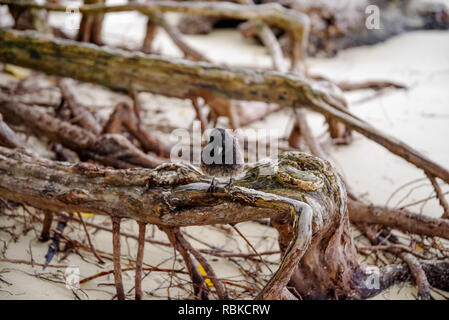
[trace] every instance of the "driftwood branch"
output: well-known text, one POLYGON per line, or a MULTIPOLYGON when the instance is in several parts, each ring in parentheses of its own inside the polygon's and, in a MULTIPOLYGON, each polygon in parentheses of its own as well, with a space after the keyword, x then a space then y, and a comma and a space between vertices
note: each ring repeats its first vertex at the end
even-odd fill
MULTIPOLYGON (((221 187, 213 194, 206 192, 210 183, 202 183, 203 176, 192 167, 169 164, 163 165, 154 170, 144 169, 122 170, 102 169, 36 159, 6 148, 0 148, 0 195, 6 199, 53 211, 62 210, 88 212, 111 215, 115 220, 119 217, 130 218, 143 223, 151 223, 170 229, 183 226, 238 222, 270 217, 280 233, 284 256, 279 269, 260 294, 259 298, 273 298, 294 299, 293 295, 284 287, 291 277, 301 294, 307 297, 325 297, 337 285, 342 290, 342 280, 336 276, 344 265, 350 278, 364 280, 364 276, 354 257, 352 239, 348 234, 344 187, 336 174, 326 162, 300 153, 289 153, 281 155, 277 162, 263 163, 248 167, 243 177, 235 181, 235 185, 229 191, 221 187), (317 292, 306 295, 310 283, 316 274, 325 278, 317 292), (313 214, 309 214, 303 200, 312 205, 313 214), (325 266, 312 265, 316 259, 327 262, 325 266), (266 176, 266 172, 273 166, 278 170, 266 176), (344 241, 345 251, 336 250, 342 245, 340 241, 344 241), (262 186, 262 190, 248 189, 262 186), (290 221, 294 222, 293 227, 289 229, 290 221), (304 258, 304 265, 297 263, 304 258), (302 284, 298 284, 298 279, 303 279, 302 284), (320 250, 324 245, 328 250, 320 250)), ((360 285, 349 289, 355 297, 365 297, 374 294, 360 285)), ((120 270, 119 261, 116 261, 116 283, 121 298, 120 270)), ((432 279, 438 279, 447 272, 442 268, 442 275, 433 274, 432 279)), ((117 244, 118 222, 114 230, 117 244)), ((350 293, 337 291, 339 295, 345 296, 350 293)), ((118 244, 115 248, 116 256, 119 249, 118 244)), ((385 285, 393 282, 385 280, 385 285)))
POLYGON ((209 59, 201 53, 187 44, 184 40, 182 35, 177 28, 169 23, 162 13, 157 12, 150 15, 148 15, 149 20, 153 23, 161 27, 166 31, 168 35, 177 46, 184 54, 186 58, 189 58, 196 61, 209 61, 209 59))
POLYGON ((440 204, 443 209, 443 213, 442 218, 444 218, 449 219, 449 205, 442 190, 434 176, 428 173, 426 173, 427 176, 431 183, 434 188, 436 194, 440 204))
POLYGON ((271 102, 284 106, 303 106, 314 110, 339 121, 362 134, 418 167, 449 183, 449 171, 445 168, 429 159, 411 147, 400 141, 379 131, 361 119, 351 114, 342 104, 342 97, 328 92, 314 82, 299 75, 227 68, 205 63, 182 60, 172 60, 154 56, 96 47, 65 40, 44 38, 29 32, 0 30, 0 61, 11 63, 57 75, 71 77, 84 81, 99 83, 117 90, 129 91, 131 83, 136 90, 145 91, 181 98, 196 96, 208 97, 212 95, 222 98, 271 102))
POLYGON ((123 286, 122 276, 121 261, 120 263, 121 255, 120 232, 120 226, 121 218, 118 216, 111 216, 112 223, 113 237, 113 253, 114 275, 115 283, 117 292, 117 296, 118 300, 125 300, 125 294, 123 286))
POLYGON ((80 212, 89 212, 123 217, 164 226, 182 226, 233 223, 270 217, 290 212, 291 204, 284 203, 283 199, 261 193, 251 193, 249 189, 236 186, 228 192, 221 191, 213 194, 207 193, 208 183, 201 182, 202 175, 192 167, 164 166, 154 170, 144 169, 122 170, 104 169, 54 162, 47 160, 37 160, 19 152, 0 147, 0 168, 2 176, 0 183, 0 189, 3 197, 39 208, 56 211, 60 210, 80 212), (170 189, 171 185, 176 186, 178 181, 189 184, 170 189), (212 211, 202 209, 201 206, 214 207, 212 211), (231 202, 227 207, 220 204, 225 201, 231 202))
POLYGON ((109 118, 103 129, 103 133, 113 133, 120 134, 127 130, 140 144, 142 149, 147 152, 152 152, 161 157, 168 159, 170 156, 171 146, 161 141, 155 136, 144 130, 141 125, 140 120, 136 114, 136 109, 132 108, 127 102, 122 102, 117 104, 113 112, 109 118))
MULTIPOLYGON (((283 59, 283 55, 281 47, 278 42, 276 37, 272 31, 269 26, 262 22, 258 21, 252 21, 248 22, 251 26, 250 27, 254 28, 262 42, 269 52, 272 59, 273 65, 275 70, 282 72, 286 72, 287 71, 285 63, 283 59)), ((253 0, 240 0, 241 4, 254 5, 253 0)))
POLYGON ((152 168, 164 162, 159 157, 146 154, 133 145, 130 141, 120 134, 110 134, 96 135, 90 131, 65 121, 60 120, 41 110, 19 103, 3 94, 0 94, 0 112, 6 117, 12 120, 27 124, 32 131, 38 136, 44 136, 48 138, 53 142, 59 143, 66 147, 75 151, 83 158, 92 159, 106 165, 121 168, 130 168, 138 166, 152 168))
MULTIPOLYGON (((233 3, 203 2, 152 1, 144 4, 138 4, 134 3, 110 6, 101 4, 96 4, 81 6, 78 10, 84 14, 93 14, 113 12, 134 11, 138 11, 146 15, 163 12, 174 12, 199 15, 223 17, 227 18, 243 20, 260 20, 267 24, 279 27, 287 31, 293 40, 292 57, 293 65, 297 65, 303 61, 306 55, 306 48, 309 29, 309 20, 308 16, 300 12, 284 8, 280 5, 275 3, 260 5, 241 5, 233 3)), ((18 1, 2 0, 0 3, 5 4, 13 4, 17 6, 24 6, 28 8, 41 9, 52 11, 65 12, 66 7, 51 4, 39 5, 18 1)))
POLYGON ((449 239, 449 220, 445 219, 428 217, 424 215, 417 214, 404 209, 393 209, 381 206, 369 205, 357 200, 350 200, 348 203, 348 210, 351 221, 357 223, 370 223, 379 224, 401 230, 407 232, 430 236, 436 236, 449 239))
MULTIPOLYGON (((443 219, 434 218, 414 213, 404 209, 400 210, 382 206, 377 206, 365 203, 359 200, 355 195, 348 191, 349 195, 348 202, 348 211, 351 222, 358 223, 371 223, 380 224, 400 230, 405 232, 409 232, 432 237, 436 236, 449 239, 449 224, 447 220, 443 219)), ((303 109, 297 110, 296 123, 297 127, 293 129, 299 132, 300 135, 304 140, 312 154, 320 158, 332 162, 328 155, 324 151, 317 139, 313 136, 307 120, 307 116, 303 109)), ((290 137, 294 141, 292 146, 296 148, 297 138, 294 131, 290 137)))
MULTIPOLYGON (((208 183, 201 183, 202 176, 193 168, 169 164, 162 166, 155 170, 140 169, 128 170, 120 170, 89 168, 80 170, 79 166, 43 160, 37 160, 13 150, 0 147, 0 193, 2 197, 43 209, 54 210, 62 208, 79 212, 84 211, 110 215, 113 222, 115 276, 119 299, 123 299, 124 295, 121 280, 119 231, 121 217, 131 218, 142 223, 153 223, 167 228, 191 225, 199 225, 221 223, 231 223, 262 218, 286 215, 294 219, 294 237, 278 270, 262 292, 260 298, 275 298, 282 292, 301 257, 307 249, 313 233, 318 233, 323 225, 323 208, 313 212, 310 206, 301 201, 267 192, 248 188, 244 185, 253 184, 254 174, 260 165, 250 169, 248 176, 236 181, 234 186, 226 190, 221 186, 216 194, 207 193, 208 183)), ((317 180, 313 185, 313 175, 306 181, 296 181, 294 177, 288 178, 283 170, 282 175, 266 177, 262 176, 258 179, 287 179, 285 188, 296 186, 301 193, 308 189, 315 191, 311 196, 317 196, 316 192, 322 183, 317 180)), ((288 154, 278 160, 282 169, 285 160, 307 161, 302 154, 288 154)), ((196 256, 204 265, 206 263, 196 256)), ((325 214, 332 215, 332 211, 325 214)))
POLYGON ((9 148, 21 148, 26 149, 27 145, 24 139, 11 129, 3 120, 3 117, 0 113, 0 145, 5 146, 9 148))
POLYGON ((59 82, 59 86, 63 98, 67 103, 75 119, 77 124, 86 129, 91 131, 96 134, 100 134, 102 130, 101 126, 90 110, 88 110, 82 103, 81 105, 80 99, 76 90, 76 82, 70 79, 61 79, 59 82))

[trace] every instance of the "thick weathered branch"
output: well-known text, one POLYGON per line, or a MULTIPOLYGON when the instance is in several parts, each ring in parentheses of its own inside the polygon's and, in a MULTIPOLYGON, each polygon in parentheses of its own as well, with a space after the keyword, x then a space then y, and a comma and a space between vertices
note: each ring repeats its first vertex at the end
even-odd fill
POLYGON ((196 95, 204 97, 214 96, 231 99, 272 102, 284 106, 300 105, 314 110, 343 123, 348 127, 357 131, 420 168, 449 183, 449 171, 402 142, 381 132, 364 121, 353 115, 341 104, 342 98, 320 88, 317 84, 298 75, 259 71, 227 68, 211 64, 181 60, 172 60, 139 53, 132 53, 87 45, 65 40, 44 38, 36 35, 36 33, 0 30, 0 61, 11 63, 62 76, 72 77, 80 80, 98 83, 114 89, 129 91, 131 84, 137 90, 145 91, 182 98, 196 95))
MULTIPOLYGON (((162 12, 176 12, 180 13, 223 17, 244 20, 260 20, 270 25, 277 26, 289 32, 289 33, 294 40, 292 53, 294 65, 302 61, 305 57, 309 26, 309 18, 304 14, 300 12, 287 9, 275 3, 260 5, 241 5, 232 3, 200 2, 153 1, 145 4, 138 4, 134 3, 110 6, 98 4, 87 5, 79 7, 79 11, 84 14, 131 11, 138 11, 146 15, 162 12)), ((51 11, 66 12, 66 7, 49 4, 43 5, 30 4, 18 1, 2 0, 0 3, 7 4, 13 3, 18 6, 22 5, 28 8, 45 9, 51 11)))
MULTIPOLYGON (((120 247, 117 235, 119 231, 119 218, 126 217, 167 227, 223 223, 233 223, 265 217, 283 216, 293 217, 294 223, 293 239, 278 270, 262 292, 260 298, 276 298, 283 292, 302 255, 306 252, 312 236, 312 232, 318 233, 323 226, 323 217, 329 224, 334 213, 325 211, 318 202, 314 203, 317 211, 313 212, 310 206, 301 201, 276 194, 281 190, 295 187, 297 195, 307 190, 314 191, 310 196, 324 199, 329 191, 323 189, 323 193, 316 192, 326 183, 333 186, 333 182, 327 182, 317 173, 305 171, 298 177, 291 161, 298 161, 297 166, 309 158, 301 154, 287 154, 277 160, 282 174, 267 177, 263 175, 255 176, 255 172, 264 168, 264 163, 250 168, 246 176, 236 181, 234 186, 226 190, 219 188, 217 193, 207 193, 208 184, 199 182, 202 176, 193 168, 169 164, 162 166, 155 170, 138 169, 130 170, 115 170, 88 168, 43 160, 38 160, 6 148, 0 148, 0 194, 3 198, 27 204, 42 209, 54 209, 63 207, 67 210, 92 212, 111 215, 114 223, 114 259, 116 284, 119 298, 124 298, 120 275, 120 265, 118 259, 120 247), (254 184, 254 179, 261 180, 267 179, 266 183, 255 183, 276 193, 269 193, 244 187, 254 184), (279 182, 277 190, 269 184, 277 183, 273 179, 279 182)), ((196 256, 203 265, 207 264, 196 256)), ((222 289, 222 296, 226 295, 222 289)))
POLYGON ((165 226, 178 226, 201 225, 220 223, 233 223, 269 217, 291 211, 291 205, 273 195, 262 193, 251 193, 248 189, 235 186, 230 192, 224 192, 222 187, 218 193, 207 194, 208 183, 201 183, 201 174, 192 168, 175 166, 172 170, 162 167, 156 170, 142 169, 124 170, 102 169, 34 159, 19 152, 0 147, 0 194, 7 199, 28 204, 34 207, 56 211, 60 210, 82 212, 89 212, 129 218, 139 221, 165 226), (170 188, 177 185, 177 181, 191 184, 170 188))
POLYGON ((292 300, 295 296, 291 295, 286 295, 284 291, 293 273, 297 267, 310 244, 312 237, 312 225, 313 213, 311 207, 301 202, 298 210, 302 213, 295 216, 294 226, 295 230, 294 235, 282 258, 281 264, 277 271, 260 293, 256 299, 267 299, 271 300, 280 298, 292 300))

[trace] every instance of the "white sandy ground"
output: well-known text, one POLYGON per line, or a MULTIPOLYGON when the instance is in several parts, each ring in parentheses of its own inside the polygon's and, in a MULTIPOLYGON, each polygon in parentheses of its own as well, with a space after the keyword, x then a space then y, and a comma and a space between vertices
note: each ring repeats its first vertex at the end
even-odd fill
MULTIPOLYGON (((351 111, 385 132, 402 140, 445 167, 449 167, 449 102, 449 32, 437 31, 424 31, 405 34, 373 47, 363 47, 346 50, 331 59, 308 59, 309 71, 324 75, 334 80, 360 81, 378 79, 399 81, 409 86, 408 90, 392 90, 381 96, 363 103, 355 102, 374 93, 369 90, 348 94, 351 111)), ((385 204, 393 191, 405 183, 424 176, 421 171, 355 132, 353 142, 348 146, 331 146, 323 139, 336 164, 356 192, 361 196, 377 204, 385 204)), ((43 271, 41 267, 0 262, 0 299, 75 299, 74 293, 65 287, 63 277, 65 268, 49 268, 43 271)), ((270 66, 270 59, 264 48, 242 37, 237 31, 221 30, 206 36, 185 36, 189 43, 199 49, 216 62, 237 65, 270 66)), ((13 220, 2 215, 0 219, 0 227, 10 226, 10 231, 21 236, 15 239, 7 232, 0 230, 0 251, 3 258, 31 261, 42 263, 49 243, 40 243, 37 239, 40 229, 38 224, 27 225, 34 227, 22 236, 23 220, 21 216, 13 220)), ((195 114, 189 102, 142 93, 141 97, 147 117, 143 120, 148 128, 175 127, 188 128, 195 114)), ((129 46, 138 46, 143 36, 145 18, 135 13, 108 14, 105 20, 105 39, 108 44, 122 44, 126 41, 129 46)), ((234 251, 252 252, 243 240, 228 227, 229 235, 215 227, 186 227, 186 232, 203 243, 189 238, 197 248, 208 248, 204 243, 234 251)), ((170 274, 162 272, 153 272, 142 282, 146 299, 160 299, 169 296, 174 299, 189 297, 190 286, 185 275, 173 279, 174 287, 169 290, 170 274)), ((270 273, 264 265, 259 272, 256 266, 238 258, 233 261, 207 256, 218 276, 247 286, 237 265, 257 274, 257 279, 267 279, 270 273)), ((115 103, 125 97, 93 85, 85 84, 79 86, 86 103, 106 118, 115 103)), ((260 252, 278 249, 275 230, 256 223, 239 223, 239 228, 260 252)), ((112 264, 97 265, 92 255, 82 251, 85 261, 73 253, 61 262, 62 255, 55 256, 51 264, 79 267, 81 279, 105 270, 112 270, 112 264)), ((83 284, 77 294, 82 299, 111 299, 114 293, 113 278, 111 274, 83 284)), ((174 264, 172 248, 147 244, 145 251, 145 263, 163 268, 183 269, 179 253, 174 264)), ((433 190, 426 180, 414 185, 420 188, 407 188, 396 195, 390 202, 391 206, 404 205, 429 196, 433 190), (404 196, 408 197, 399 203, 404 196)), ((283 135, 291 125, 291 114, 289 109, 270 115, 266 120, 251 124, 255 128, 278 128, 283 135)), ((374 299, 412 299, 416 297, 416 289, 410 284, 392 287, 374 299)), ((160 31, 155 45, 158 51, 167 55, 180 56, 180 52, 171 42, 164 33, 160 31)), ((96 248, 107 253, 112 252, 111 233, 100 231, 92 235, 96 248)), ((441 216, 442 210, 434 199, 423 205, 411 206, 412 210, 434 217, 441 216)), ((136 241, 123 238, 122 243, 123 264, 125 268, 128 256, 134 260, 136 255, 136 241)), ((314 132, 321 137, 326 129, 322 116, 311 112, 309 117, 314 132)), ((70 237, 83 241, 84 237, 78 225, 71 224, 64 232, 70 237)), ((133 289, 133 272, 124 272, 125 290, 133 289)), ((161 241, 167 241, 166 237, 154 227, 149 227, 148 234, 161 241)), ((124 231, 137 234, 136 224, 130 220, 122 225, 124 231)), ((86 220, 111 226, 107 217, 97 216, 86 220)), ((266 256, 272 269, 276 267, 279 255, 266 256)), ((51 22, 61 27, 64 16, 54 14, 51 22)), ((15 79, 0 73, 0 82, 5 83, 15 79)), ((442 297, 434 292, 433 296, 438 299, 442 297)), ((226 120, 222 119, 221 123, 226 126, 226 120)), ((9 23, 4 19, 1 25, 9 23)))

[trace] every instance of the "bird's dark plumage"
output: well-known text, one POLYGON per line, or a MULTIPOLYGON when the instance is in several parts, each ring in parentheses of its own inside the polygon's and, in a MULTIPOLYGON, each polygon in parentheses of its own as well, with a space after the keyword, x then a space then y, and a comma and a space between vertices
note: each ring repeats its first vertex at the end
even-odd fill
MULTIPOLYGON (((224 129, 216 128, 211 131, 209 142, 203 149, 201 155, 201 168, 204 173, 214 178, 217 177, 230 177, 230 186, 232 183, 232 178, 242 171, 243 165, 243 156, 239 146, 238 139, 229 132, 224 129)), ((210 190, 213 191, 215 187, 215 179, 213 179, 210 190)))

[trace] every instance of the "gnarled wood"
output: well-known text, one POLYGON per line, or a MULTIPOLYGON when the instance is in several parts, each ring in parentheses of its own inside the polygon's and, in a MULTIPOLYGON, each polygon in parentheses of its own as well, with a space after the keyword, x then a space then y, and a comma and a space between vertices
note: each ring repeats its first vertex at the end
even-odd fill
POLYGON ((35 33, 0 30, 0 61, 11 63, 62 76, 72 77, 80 80, 98 83, 114 89, 129 91, 132 85, 136 90, 145 91, 181 98, 196 96, 206 98, 212 96, 230 99, 263 101, 276 103, 282 106, 305 106, 339 121, 349 128, 357 131, 418 167, 449 183, 449 171, 401 141, 385 134, 352 114, 344 106, 342 97, 324 89, 318 84, 299 75, 260 71, 236 69, 221 67, 212 64, 182 60, 172 60, 154 56, 107 49, 65 40, 42 38, 35 33))
POLYGON ((262 163, 248 168, 244 176, 234 182, 235 185, 226 191, 221 187, 213 194, 206 192, 210 184, 201 182, 202 175, 193 168, 169 164, 154 170, 143 169, 117 170, 90 168, 43 160, 36 160, 20 153, 0 147, 0 195, 4 198, 28 204, 38 208, 53 210, 61 209, 106 214, 116 217, 125 217, 166 227, 223 223, 232 223, 266 217, 278 217, 278 219, 295 220, 295 228, 292 234, 294 240, 286 251, 286 255, 295 259, 283 259, 280 270, 268 284, 261 297, 271 297, 281 291, 290 277, 302 255, 307 255, 307 247, 313 233, 317 235, 335 225, 335 217, 345 214, 344 191, 338 176, 329 165, 318 159, 299 153, 285 154, 272 164, 262 163), (266 176, 270 165, 274 165, 280 170, 266 176), (309 203, 313 209, 313 213, 303 201, 309 203), (335 192, 341 196, 335 201, 335 192), (249 189, 250 185, 261 190, 249 189))

